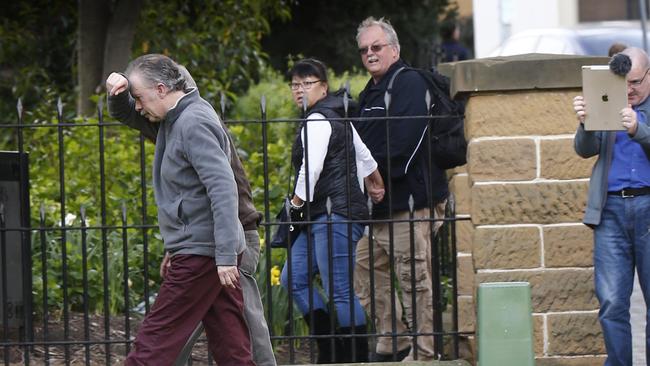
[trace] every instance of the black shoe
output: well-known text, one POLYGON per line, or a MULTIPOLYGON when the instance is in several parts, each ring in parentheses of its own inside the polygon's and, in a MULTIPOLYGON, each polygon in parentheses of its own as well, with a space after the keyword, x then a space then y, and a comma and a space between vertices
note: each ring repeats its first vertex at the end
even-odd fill
POLYGON ((373 352, 371 356, 371 362, 391 362, 402 361, 410 352, 411 348, 410 346, 406 348, 397 352, 395 355, 391 354, 382 354, 373 352))
MULTIPOLYGON (((368 362, 368 341, 367 337, 339 337, 337 345, 337 356, 336 358, 338 363, 353 362, 368 362)), ((363 325, 354 327, 355 335, 363 335, 367 334, 367 329, 366 325, 363 325)), ((337 332, 338 334, 345 335, 351 335, 351 327, 341 327, 337 332)))
MULTIPOLYGON (((334 335, 335 331, 331 328, 330 321, 330 315, 324 309, 317 309, 304 315, 303 317, 310 329, 310 334, 315 335, 334 335), (311 317, 313 317, 313 328, 311 328, 311 317)), ((316 359, 317 364, 325 364, 334 363, 337 361, 334 357, 334 349, 331 344, 338 341, 333 342, 331 337, 329 338, 317 338, 316 341, 318 352, 317 361, 316 359)))

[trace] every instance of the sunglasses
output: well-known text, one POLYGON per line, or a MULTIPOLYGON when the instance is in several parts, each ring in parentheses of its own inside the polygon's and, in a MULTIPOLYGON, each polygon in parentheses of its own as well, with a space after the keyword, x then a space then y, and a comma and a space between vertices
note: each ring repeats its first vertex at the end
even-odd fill
POLYGON ((368 47, 359 48, 358 51, 360 55, 366 55, 369 49, 374 53, 376 53, 380 52, 383 48, 384 47, 389 45, 391 44, 375 44, 368 47))

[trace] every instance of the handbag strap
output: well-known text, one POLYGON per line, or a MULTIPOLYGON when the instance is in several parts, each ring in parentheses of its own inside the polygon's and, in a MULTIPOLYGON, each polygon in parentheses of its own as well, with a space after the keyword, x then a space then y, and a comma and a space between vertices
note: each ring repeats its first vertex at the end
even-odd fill
POLYGON ((290 196, 292 192, 291 185, 292 185, 291 183, 294 178, 293 173, 293 163, 290 162, 290 171, 289 178, 287 184, 287 191, 286 198, 287 196, 290 200, 292 197, 290 197, 290 196))

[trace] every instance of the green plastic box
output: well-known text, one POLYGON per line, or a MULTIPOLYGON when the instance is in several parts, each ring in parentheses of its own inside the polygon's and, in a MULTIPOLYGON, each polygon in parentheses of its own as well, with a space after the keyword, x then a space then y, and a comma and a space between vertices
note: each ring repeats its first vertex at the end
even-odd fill
POLYGON ((479 284, 478 296, 478 366, 534 366, 533 336, 532 327, 531 294, 529 282, 495 282, 479 284))

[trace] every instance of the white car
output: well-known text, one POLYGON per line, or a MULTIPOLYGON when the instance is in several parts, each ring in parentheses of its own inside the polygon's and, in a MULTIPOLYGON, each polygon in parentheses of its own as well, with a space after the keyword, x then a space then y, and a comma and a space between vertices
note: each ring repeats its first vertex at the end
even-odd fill
MULTIPOLYGON (((569 28, 545 28, 525 30, 510 37, 499 47, 491 53, 489 57, 504 56, 531 53, 563 54, 607 56, 609 48, 613 43, 617 42, 636 47, 643 48, 643 42, 640 21, 615 21, 611 22, 585 23, 569 28)), ((650 33, 648 33, 648 41, 650 46, 650 33)), ((650 30, 650 24, 647 29, 650 30)))

